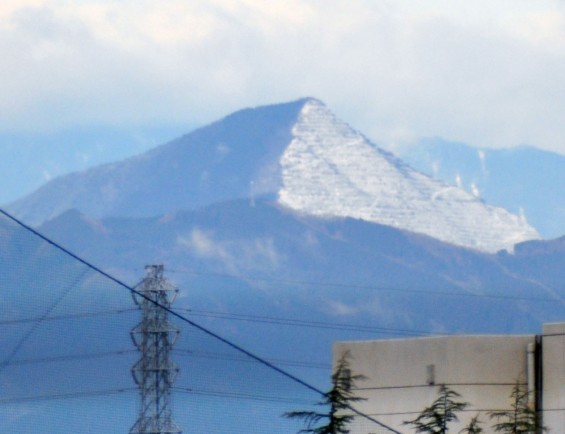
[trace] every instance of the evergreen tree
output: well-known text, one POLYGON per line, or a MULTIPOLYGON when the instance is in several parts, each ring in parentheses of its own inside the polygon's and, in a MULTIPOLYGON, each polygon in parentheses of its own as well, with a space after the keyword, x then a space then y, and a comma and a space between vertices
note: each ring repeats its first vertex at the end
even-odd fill
POLYGON ((354 418, 353 414, 349 411, 352 403, 366 399, 354 395, 353 390, 354 390, 356 381, 366 379, 361 375, 352 375, 349 365, 350 353, 346 351, 338 361, 334 372, 331 377, 332 387, 330 391, 324 394, 324 398, 318 404, 327 408, 327 411, 296 411, 285 413, 284 416, 288 418, 296 418, 305 420, 306 428, 300 430, 301 433, 324 434, 346 434, 350 432, 347 426, 354 418))
POLYGON ((411 425, 416 429, 416 433, 423 433, 444 434, 448 432, 448 426, 451 421, 458 421, 457 412, 464 410, 468 405, 468 403, 456 400, 461 397, 458 393, 450 389, 445 385, 441 385, 438 392, 438 398, 433 402, 431 406, 424 409, 415 420, 405 421, 404 424, 411 425))
POLYGON ((483 428, 480 426, 482 422, 479 420, 479 416, 478 414, 472 418, 469 422, 469 424, 464 427, 459 433, 460 434, 480 434, 484 432, 483 428))
POLYGON ((493 427, 496 432, 501 432, 507 434, 537 434, 548 431, 546 427, 542 425, 537 413, 529 404, 529 393, 524 386, 517 381, 513 388, 510 396, 512 399, 511 410, 503 411, 495 411, 489 413, 490 418, 499 421, 493 427))

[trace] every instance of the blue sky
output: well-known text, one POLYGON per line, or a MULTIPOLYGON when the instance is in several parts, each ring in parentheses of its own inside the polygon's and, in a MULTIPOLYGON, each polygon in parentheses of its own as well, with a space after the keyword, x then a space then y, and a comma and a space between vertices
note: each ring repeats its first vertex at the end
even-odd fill
POLYGON ((126 153, 120 146, 136 151, 216 119, 239 108, 314 96, 326 102, 338 116, 387 148, 423 137, 436 136, 477 146, 500 147, 528 144, 565 154, 565 2, 554 0, 503 0, 491 1, 427 0, 423 2, 400 0, 165 0, 157 2, 148 0, 4 0, 0 5, 0 93, 0 137, 27 137, 27 145, 48 146, 40 137, 59 137, 73 131, 83 131, 84 140, 96 141, 87 131, 128 131, 130 139, 108 142, 103 160, 126 153))

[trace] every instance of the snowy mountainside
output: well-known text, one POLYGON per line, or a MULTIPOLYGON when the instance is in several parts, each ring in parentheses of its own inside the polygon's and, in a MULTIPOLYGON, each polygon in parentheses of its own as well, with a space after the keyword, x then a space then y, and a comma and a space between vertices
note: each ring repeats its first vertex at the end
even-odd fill
POLYGON ((524 219, 503 209, 487 205, 462 189, 447 185, 413 169, 391 154, 380 149, 336 117, 320 102, 312 100, 306 103, 293 130, 293 139, 285 151, 281 160, 283 184, 279 197, 281 203, 293 209, 314 215, 327 216, 353 217, 428 235, 453 244, 491 252, 503 249, 511 249, 514 244, 524 240, 537 238, 538 234, 524 219))
POLYGON ((503 207, 511 212, 525 215, 529 223, 535 227, 543 237, 552 238, 565 235, 565 155, 560 154, 528 146, 521 146, 504 149, 487 149, 437 138, 428 138, 397 150, 398 155, 413 167, 448 184, 458 186, 478 195, 490 204, 503 207))
POLYGON ((502 209, 490 206, 461 189, 444 184, 411 168, 400 160, 379 148, 339 119, 319 100, 306 98, 294 102, 242 110, 180 138, 135 157, 55 179, 30 195, 10 205, 7 209, 26 222, 37 225, 73 208, 91 217, 150 217, 198 208, 227 200, 246 198, 251 200, 260 195, 278 198, 280 204, 299 212, 325 218, 350 217, 427 235, 452 244, 489 252, 512 248, 515 243, 538 238, 538 234, 525 220, 502 209))

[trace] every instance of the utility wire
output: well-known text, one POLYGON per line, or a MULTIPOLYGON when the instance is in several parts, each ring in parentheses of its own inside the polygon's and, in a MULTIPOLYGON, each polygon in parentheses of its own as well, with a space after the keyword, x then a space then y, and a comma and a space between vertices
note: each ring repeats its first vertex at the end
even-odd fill
POLYGON ((59 400, 100 396, 110 395, 136 391, 139 390, 136 388, 123 388, 119 389, 114 389, 94 391, 53 394, 30 396, 15 398, 0 399, 0 405, 21 403, 38 401, 59 400))
POLYGON ((187 388, 173 387, 172 389, 175 391, 188 394, 205 396, 216 397, 220 397, 251 400, 260 401, 277 402, 297 404, 311 404, 309 400, 300 399, 280 398, 282 397, 267 395, 261 395, 229 392, 187 388))
MULTIPOLYGON (((54 247, 66 254, 80 263, 91 269, 139 297, 144 299, 167 312, 171 315, 201 331, 211 337, 248 356, 292 381, 322 396, 326 394, 316 387, 276 366, 270 362, 260 357, 238 345, 187 318, 171 309, 153 300, 141 292, 130 286, 87 261, 55 242, 8 213, 0 208, 0 213, 54 247)), ((363 413, 350 406, 348 406, 351 411, 396 434, 402 434, 402 433, 370 416, 363 413)))
POLYGON ((13 366, 31 364, 40 364, 47 363, 62 362, 76 360, 84 360, 89 359, 102 358, 114 356, 118 356, 135 353, 136 355, 139 351, 131 349, 133 350, 126 350, 106 352, 83 354, 65 355, 49 357, 37 358, 19 359, 13 360, 5 365, 8 366, 13 366))
MULTIPOLYGON (((364 391, 379 390, 390 390, 411 389, 424 388, 428 389, 435 385, 425 384, 417 384, 415 385, 399 385, 368 387, 356 387, 352 390, 364 391)), ((443 385, 457 387, 511 387, 517 384, 514 382, 474 382, 472 383, 442 383, 443 385)), ((525 386, 527 383, 519 383, 521 386, 525 386)))
POLYGON ((26 341, 27 341, 40 325, 68 294, 74 287, 83 278, 87 271, 86 267, 76 277, 70 285, 63 291, 59 295, 54 301, 37 320, 18 341, 12 350, 4 360, 0 364, 0 374, 4 370, 17 354, 26 341))
POLYGON ((412 336, 431 335, 445 336, 448 333, 443 333, 427 331, 389 328, 358 325, 354 324, 334 323, 293 319, 278 317, 273 317, 241 314, 224 312, 202 311, 191 309, 175 309, 175 310, 188 313, 192 316, 199 316, 242 321, 294 326, 341 330, 357 331, 375 333, 400 334, 412 336))
POLYGON ((0 321, 0 326, 12 325, 33 322, 42 321, 40 322, 51 321, 63 320, 72 319, 80 319, 84 318, 102 316, 135 312, 139 310, 136 308, 125 308, 123 309, 117 309, 104 311, 90 312, 71 314, 52 316, 43 316, 28 318, 9 320, 0 321))
MULTIPOLYGON (((312 321, 289 318, 251 315, 217 311, 197 310, 190 308, 173 308, 178 312, 182 312, 190 314, 191 316, 215 318, 229 320, 292 326, 297 327, 316 328, 355 331, 385 334, 413 336, 447 336, 453 334, 446 332, 436 332, 424 330, 402 329, 361 325, 357 324, 341 323, 335 323, 316 321, 312 321)), ((101 316, 114 315, 129 313, 138 312, 138 308, 124 308, 119 309, 52 316, 45 317, 41 316, 28 318, 8 320, 0 321, 0 326, 5 326, 31 322, 42 321, 41 322, 74 319, 78 319, 101 316)), ((553 333, 549 334, 540 334, 539 336, 544 337, 563 336, 565 333, 553 333)))
MULTIPOLYGON (((244 362, 256 362, 246 357, 235 355, 230 355, 218 353, 195 351, 184 349, 173 349, 172 352, 199 358, 206 358, 211 359, 244 362)), ((331 369, 331 365, 322 363, 287 360, 275 359, 265 359, 278 365, 282 365, 300 367, 320 369, 326 370, 331 369)))
MULTIPOLYGON (((102 358, 138 354, 138 350, 131 349, 121 350, 92 353, 63 355, 48 357, 20 359, 11 360, 6 366, 13 366, 61 362, 102 358)), ((173 349, 172 352, 176 354, 198 358, 219 360, 256 363, 255 361, 243 356, 233 355, 218 353, 188 350, 189 349, 173 349)), ((299 361, 275 359, 265 359, 278 365, 282 365, 300 367, 329 370, 332 366, 328 364, 299 361)))
MULTIPOLYGON (((121 388, 119 389, 113 389, 83 392, 74 392, 54 394, 36 395, 13 398, 0 399, 0 405, 14 404, 18 403, 42 401, 55 400, 61 400, 102 396, 138 391, 138 388, 121 388)), ((175 387, 171 388, 175 392, 196 395, 214 397, 223 397, 227 398, 273 402, 311 404, 309 401, 302 399, 283 398, 275 396, 251 394, 221 391, 175 387)))
MULTIPOLYGON (((379 417, 386 416, 394 416, 413 415, 421 413, 421 410, 412 410, 414 411, 396 412, 374 413, 370 413, 371 416, 379 417)), ((504 412, 508 411, 508 409, 500 409, 478 408, 479 409, 472 408, 457 410, 464 413, 480 413, 499 412, 503 411, 504 412)), ((565 408, 558 408, 554 409, 539 409, 535 411, 538 413, 543 413, 555 411, 556 412, 561 412, 565 411, 565 408)))
MULTIPOLYGON (((174 308, 175 311, 191 314, 191 316, 206 317, 238 321, 261 323, 267 323, 279 325, 340 330, 356 331, 374 333, 415 336, 424 336, 433 335, 444 336, 448 334, 437 332, 418 330, 401 329, 361 325, 356 324, 321 322, 279 317, 274 317, 242 314, 226 312, 198 310, 182 308, 174 308)), ((7 320, 0 321, 0 326, 14 325, 32 322, 43 321, 41 322, 75 319, 80 319, 92 317, 115 315, 138 312, 139 308, 124 308, 119 309, 52 316, 40 316, 27 318, 7 320)))
POLYGON ((180 269, 171 269, 170 272, 175 273, 196 275, 201 276, 220 277, 240 280, 244 280, 262 282, 269 282, 281 284, 287 284, 299 286, 306 286, 353 289, 366 289, 387 292, 398 292, 428 295, 449 296, 506 300, 560 303, 564 303, 564 300, 557 298, 525 297, 509 295, 462 292, 403 288, 386 286, 372 285, 366 285, 347 283, 336 283, 304 280, 280 279, 223 273, 203 272, 190 269, 178 270, 180 269))

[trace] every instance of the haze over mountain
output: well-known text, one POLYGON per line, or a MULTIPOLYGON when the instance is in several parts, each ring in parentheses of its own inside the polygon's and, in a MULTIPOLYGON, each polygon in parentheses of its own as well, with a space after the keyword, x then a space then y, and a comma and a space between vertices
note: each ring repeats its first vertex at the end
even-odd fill
POLYGON ((550 238, 565 235, 565 155, 525 146, 506 149, 495 149, 477 148, 461 143, 450 142, 439 138, 422 140, 408 147, 399 150, 399 156, 409 164, 425 173, 451 185, 458 186, 476 194, 491 204, 503 207, 516 214, 524 214, 529 222, 545 237, 550 238))
POLYGON ((106 163, 129 157, 151 148, 154 143, 159 143, 184 131, 174 127, 151 128, 105 127, 77 127, 58 132, 30 132, 26 134, 0 134, 0 170, 3 187, 0 191, 0 203, 8 203, 31 193, 51 179, 76 171, 80 171, 106 163))
POLYGON ((447 244, 427 236, 353 218, 325 219, 296 213, 272 201, 259 199, 254 203, 244 200, 223 202, 193 211, 186 211, 163 217, 94 219, 72 210, 42 225, 39 229, 72 250, 132 282, 139 279, 135 272, 144 263, 165 263, 188 296, 186 303, 195 309, 230 310, 242 313, 267 312, 275 316, 305 317, 328 321, 350 318, 363 322, 398 328, 434 330, 472 330, 484 332, 506 329, 516 331, 535 326, 538 317, 556 320, 562 310, 557 282, 564 273, 557 267, 564 262, 555 256, 563 249, 563 242, 544 250, 545 242, 537 242, 535 249, 528 243, 518 245, 519 255, 509 254, 491 255, 447 244), (529 268, 520 269, 528 256, 542 262, 547 258, 551 272, 531 278, 536 272, 529 268), (545 300, 524 306, 522 299, 545 300), (232 283, 217 283, 227 277, 232 283))
MULTIPOLYGON (((334 341, 451 333, 537 333, 541 323, 563 320, 564 240, 528 240, 513 246, 513 240, 538 236, 521 218, 500 208, 488 206, 474 195, 426 176, 381 149, 334 116, 319 100, 305 99, 291 103, 244 110, 137 157, 58 178, 11 207, 22 219, 37 223, 39 231, 95 265, 133 286, 142 278, 144 264, 165 263, 165 272, 181 289, 173 309, 249 351, 271 360, 296 361, 290 372, 325 390, 329 372, 313 369, 302 361, 321 366, 331 360, 331 345, 334 341), (500 245, 514 251, 493 253, 500 245)), ((39 390, 60 396, 80 387, 86 390, 131 387, 130 369, 134 362, 129 331, 137 319, 130 292, 6 218, 0 217, 0 266, 4 291, 1 302, 13 332, 0 335, 5 351, 16 349, 17 357, 3 375, 9 380, 2 397, 19 399, 39 390), (50 360, 46 363, 27 363, 34 360, 50 360), (110 357, 90 357, 99 352, 110 357), (25 346, 17 343, 27 335, 25 346)), ((234 357, 218 362, 210 356, 230 355, 207 339, 198 340, 195 327, 183 327, 179 344, 191 359, 181 364, 181 389, 250 396, 262 388, 279 393, 279 383, 268 383, 253 364, 244 370, 234 357), (192 358, 198 352, 207 357, 201 361, 192 358)), ((194 419, 203 411, 223 414, 222 407, 197 395, 182 402, 187 411, 179 412, 183 425, 195 428, 194 419)), ((124 394, 123 403, 102 398, 128 430, 136 410, 124 394)), ((228 417, 226 430, 246 432, 256 420, 256 401, 234 416, 240 423, 239 414, 253 415, 253 422, 238 430, 228 417)), ((41 432, 45 425, 30 418, 21 418, 32 427, 25 432, 41 432)), ((104 423, 99 406, 87 406, 97 423, 104 423)), ((278 410, 257 416, 271 422, 284 412, 278 410)), ((19 420, 7 423, 7 432, 21 432, 19 420)), ((64 413, 59 419, 69 425, 64 413)))
MULTIPOLYGON (((144 264, 165 263, 167 275, 181 288, 174 309, 206 328, 269 360, 296 362, 284 369, 325 390, 330 369, 312 370, 312 365, 327 366, 331 357, 331 343, 337 340, 367 339, 448 333, 536 333, 542 321, 560 321, 563 315, 564 241, 533 241, 518 245, 514 254, 491 255, 447 244, 426 236, 352 218, 328 219, 298 214, 272 201, 241 199, 166 216, 149 218, 93 218, 71 210, 42 225, 39 230, 89 261, 132 285, 139 282, 144 264)), ((105 407, 110 398, 82 401, 94 419, 89 426, 98 426, 106 420, 99 415, 114 414, 125 432, 135 419, 137 393, 133 390, 130 369, 137 359, 128 331, 140 320, 128 291, 93 272, 77 261, 2 217, 0 221, 1 268, 6 333, 0 335, 4 356, 17 347, 17 356, 3 373, 4 386, 0 397, 7 400, 40 394, 60 396, 80 391, 131 390, 105 407), (21 336, 26 336, 25 344, 18 347, 21 336)), ((247 396, 288 396, 293 391, 251 364, 184 324, 174 357, 181 369, 175 401, 179 423, 194 428, 196 413, 217 414, 228 396, 245 392, 247 396), (183 396, 182 390, 213 391, 217 399, 204 402, 200 394, 183 396)), ((24 432, 18 427, 32 425, 25 432, 39 433, 61 421, 81 431, 81 419, 73 423, 66 418, 67 405, 56 411, 26 402, 24 410, 33 409, 33 415, 1 421, 12 432, 24 432)), ((283 413, 278 406, 271 413, 254 415, 253 423, 262 418, 275 419, 283 413)), ((257 402, 240 403, 245 415, 257 409, 257 402)), ((246 432, 229 420, 232 431, 246 432)))
POLYGON ((289 103, 243 110, 185 136, 133 158, 55 179, 31 195, 9 206, 10 210, 25 221, 37 225, 73 208, 93 217, 147 217, 189 209, 238 198, 252 198, 262 195, 277 197, 280 203, 299 212, 325 217, 352 217, 429 235, 446 242, 490 252, 512 248, 517 242, 538 238, 537 232, 521 217, 488 205, 462 189, 446 185, 414 170, 397 158, 379 148, 333 115, 327 107, 318 100, 308 98, 289 103))

